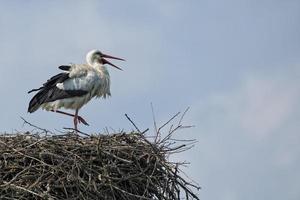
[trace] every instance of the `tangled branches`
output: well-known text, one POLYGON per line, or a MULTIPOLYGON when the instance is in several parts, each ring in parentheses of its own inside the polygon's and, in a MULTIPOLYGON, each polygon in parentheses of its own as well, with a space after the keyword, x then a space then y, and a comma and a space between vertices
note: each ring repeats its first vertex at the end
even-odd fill
POLYGON ((187 199, 199 199, 193 192, 193 188, 199 189, 198 186, 192 184, 180 176, 180 163, 173 163, 168 160, 168 156, 174 153, 184 151, 191 147, 190 145, 170 142, 171 132, 164 138, 147 138, 144 133, 139 132, 121 133, 105 135, 81 136, 72 134, 58 135, 47 135, 35 134, 27 132, 23 134, 4 134, 0 136, 0 199, 109 199, 147 199, 151 200, 156 199, 179 199, 184 196, 187 199))

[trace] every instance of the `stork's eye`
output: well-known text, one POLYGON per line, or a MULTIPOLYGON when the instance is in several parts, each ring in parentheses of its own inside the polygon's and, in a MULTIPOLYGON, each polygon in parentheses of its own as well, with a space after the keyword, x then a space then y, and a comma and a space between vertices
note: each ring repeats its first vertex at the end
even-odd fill
POLYGON ((102 53, 100 52, 96 52, 95 55, 100 56, 102 56, 102 53))

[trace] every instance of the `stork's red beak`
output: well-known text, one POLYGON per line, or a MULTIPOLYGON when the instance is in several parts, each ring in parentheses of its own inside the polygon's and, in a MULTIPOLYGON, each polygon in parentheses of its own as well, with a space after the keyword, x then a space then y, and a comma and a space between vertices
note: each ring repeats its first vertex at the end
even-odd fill
POLYGON ((103 64, 108 64, 120 70, 123 70, 121 68, 113 64, 105 59, 104 58, 116 59, 117 60, 126 61, 124 59, 112 56, 105 54, 102 53, 101 57, 102 57, 103 64))

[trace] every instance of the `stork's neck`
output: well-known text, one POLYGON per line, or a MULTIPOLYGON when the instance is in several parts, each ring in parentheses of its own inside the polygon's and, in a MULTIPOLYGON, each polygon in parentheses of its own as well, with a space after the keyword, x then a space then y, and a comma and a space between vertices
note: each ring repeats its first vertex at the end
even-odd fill
POLYGON ((104 65, 98 61, 98 60, 90 58, 91 57, 87 57, 86 61, 88 65, 92 66, 93 67, 100 65, 104 65))
POLYGON ((98 62, 94 62, 92 66, 94 68, 98 71, 104 75, 108 75, 109 77, 109 73, 107 67, 103 64, 98 62))

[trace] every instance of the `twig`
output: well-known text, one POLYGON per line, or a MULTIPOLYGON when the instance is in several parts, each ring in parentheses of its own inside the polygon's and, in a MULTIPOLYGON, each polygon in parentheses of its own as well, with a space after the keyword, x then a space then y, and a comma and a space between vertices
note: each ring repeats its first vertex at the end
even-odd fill
POLYGON ((24 122, 24 124, 28 124, 28 125, 33 127, 44 132, 45 132, 45 134, 49 133, 54 134, 52 132, 48 130, 37 126, 29 122, 22 117, 20 115, 20 117, 24 122))
POLYGON ((5 184, 1 185, 0 186, 1 187, 5 187, 11 184, 23 173, 28 170, 31 166, 29 166, 25 168, 14 176, 9 182, 5 182, 5 184))
POLYGON ((140 134, 142 134, 142 133, 138 127, 136 125, 126 113, 125 116, 131 123, 140 134))
POLYGON ((158 136, 159 137, 158 133, 159 134, 157 127, 155 116, 154 110, 152 102, 151 103, 151 108, 153 120, 154 126, 155 131, 156 135, 155 141, 157 141, 158 136))
POLYGON ((179 112, 178 112, 172 117, 158 129, 158 131, 159 133, 162 128, 163 128, 173 120, 181 113, 179 112))
POLYGON ((178 123, 178 126, 182 124, 182 121, 184 117, 190 108, 191 107, 187 107, 185 111, 183 113, 178 123))
POLYGON ((84 135, 90 137, 90 135, 81 131, 77 130, 73 128, 69 128, 65 127, 62 129, 69 130, 73 130, 73 131, 84 135))
POLYGON ((44 198, 44 196, 40 195, 39 194, 25 188, 14 184, 9 184, 9 185, 21 190, 25 191, 32 194, 41 198, 44 198))

